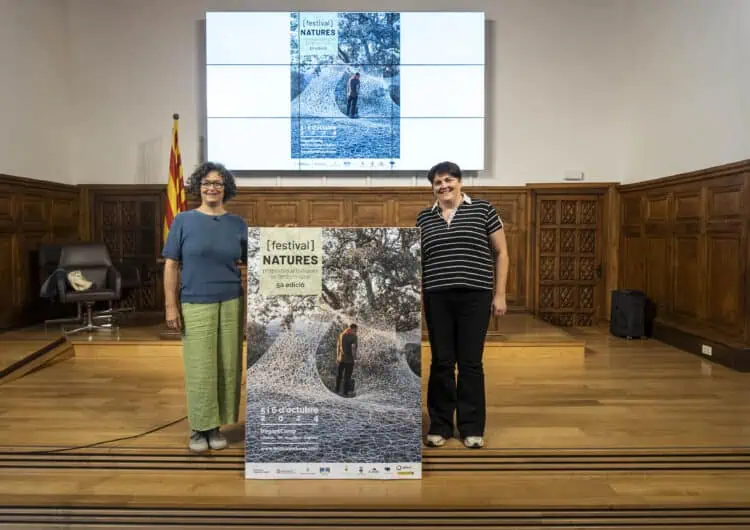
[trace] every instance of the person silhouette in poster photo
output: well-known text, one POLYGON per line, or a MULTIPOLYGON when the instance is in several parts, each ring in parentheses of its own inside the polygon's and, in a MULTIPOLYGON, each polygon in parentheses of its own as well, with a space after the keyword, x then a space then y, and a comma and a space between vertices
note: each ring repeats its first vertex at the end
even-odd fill
POLYGON ((425 444, 432 447, 440 447, 454 435, 454 421, 464 445, 469 448, 483 448, 486 414, 483 350, 490 317, 504 315, 507 310, 505 289, 508 269, 508 253, 503 224, 495 208, 488 201, 470 196, 462 191, 462 171, 456 163, 442 162, 430 169, 428 176, 435 199, 434 204, 419 212, 416 225, 421 229, 423 303, 432 357, 428 383, 427 402, 430 424, 425 444), (457 381, 455 373, 456 364, 458 368, 457 381))
POLYGON ((353 369, 357 356, 358 343, 357 332, 358 328, 357 324, 352 323, 339 335, 337 343, 337 362, 338 368, 336 382, 336 393, 345 397, 350 396, 354 393, 351 387, 353 369))
POLYGON ((218 450, 228 446, 228 440, 220 430, 220 426, 238 423, 242 361, 241 355, 244 326, 243 289, 239 262, 246 263, 248 228, 243 217, 226 212, 224 205, 238 193, 234 177, 222 164, 207 162, 200 165, 191 175, 187 184, 188 191, 201 199, 199 208, 179 213, 173 220, 162 254, 165 259, 164 282, 167 327, 174 330, 181 330, 188 418, 191 431, 188 446, 191 451, 200 453, 209 449, 218 450))
POLYGON ((347 116, 351 118, 355 118, 358 116, 357 111, 357 105, 360 88, 360 72, 355 72, 349 79, 347 83, 347 116))

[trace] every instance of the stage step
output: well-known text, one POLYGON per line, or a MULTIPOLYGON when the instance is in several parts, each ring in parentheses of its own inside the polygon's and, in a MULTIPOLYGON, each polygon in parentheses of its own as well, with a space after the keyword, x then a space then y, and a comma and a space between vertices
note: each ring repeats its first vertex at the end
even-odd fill
MULTIPOLYGON (((458 450, 449 451, 425 450, 423 458, 423 473, 428 474, 462 472, 476 473, 522 471, 604 472, 637 471, 750 470, 750 448, 737 448, 717 449, 708 448, 689 450, 642 450, 638 449, 584 450, 506 451, 489 449, 480 451, 458 450)), ((122 448, 110 447, 67 451, 63 448, 30 448, 0 452, 0 469, 92 469, 111 470, 120 469, 154 471, 173 471, 202 469, 241 474, 245 466, 242 450, 232 449, 204 456, 192 454, 186 450, 143 448, 122 448)))
POLYGON ((140 529, 201 527, 199 528, 252 528, 256 529, 289 528, 301 529, 344 528, 392 529, 435 528, 446 530, 474 528, 490 529, 499 528, 533 529, 576 528, 616 529, 620 530, 673 529, 688 530, 730 528, 747 528, 750 524, 750 508, 717 507, 681 508, 652 506, 604 509, 588 508, 550 508, 514 509, 490 507, 459 509, 444 508, 408 509, 371 508, 366 510, 342 506, 333 508, 299 509, 291 506, 278 509, 212 508, 163 508, 115 507, 25 506, 0 510, 0 528, 38 528, 52 528, 64 522, 66 529, 135 526, 140 529))
POLYGON ((5 351, 3 357, 5 361, 0 369, 0 385, 19 379, 32 372, 73 357, 74 353, 74 346, 62 336, 43 345, 31 343, 25 349, 22 343, 15 348, 11 348, 8 343, 2 344, 5 351))

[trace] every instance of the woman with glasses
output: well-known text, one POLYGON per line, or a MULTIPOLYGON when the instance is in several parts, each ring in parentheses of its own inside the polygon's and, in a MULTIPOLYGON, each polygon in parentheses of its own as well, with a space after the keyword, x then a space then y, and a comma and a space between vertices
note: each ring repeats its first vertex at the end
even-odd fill
POLYGON ((220 431, 220 426, 236 423, 238 419, 241 381, 241 347, 243 335, 242 281, 238 263, 247 261, 247 224, 243 218, 227 212, 223 206, 238 193, 233 175, 221 164, 206 162, 198 167, 189 178, 187 189, 202 200, 198 208, 180 213, 174 218, 162 254, 166 261, 164 279, 167 324, 170 329, 182 329, 182 337, 188 416, 191 431, 188 447, 195 452, 224 449, 228 444, 227 439, 220 431))

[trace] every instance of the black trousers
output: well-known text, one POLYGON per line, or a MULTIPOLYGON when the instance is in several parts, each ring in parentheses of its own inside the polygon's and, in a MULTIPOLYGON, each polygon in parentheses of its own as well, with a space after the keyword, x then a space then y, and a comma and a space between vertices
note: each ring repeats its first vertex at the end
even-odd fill
POLYGON ((342 362, 338 364, 337 378, 336 381, 336 393, 346 392, 348 388, 351 378, 353 371, 354 363, 342 362), (342 380, 343 375, 343 387, 341 386, 342 380))
POLYGON ((357 104, 358 96, 348 96, 347 101, 347 116, 351 117, 355 117, 357 110, 357 104))
POLYGON ((437 434, 450 439, 454 433, 454 412, 460 437, 484 435, 486 416, 485 389, 483 365, 483 350, 491 313, 492 291, 458 289, 424 293, 424 306, 432 356, 428 387, 427 405, 430 418, 429 434, 437 434), (458 369, 458 376, 456 381, 456 365, 458 369))

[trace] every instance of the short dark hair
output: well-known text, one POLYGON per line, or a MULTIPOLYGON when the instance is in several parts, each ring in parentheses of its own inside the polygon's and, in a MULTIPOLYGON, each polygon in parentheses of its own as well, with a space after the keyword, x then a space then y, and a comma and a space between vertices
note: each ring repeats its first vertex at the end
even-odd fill
POLYGON ((187 185, 187 190, 196 197, 200 198, 201 190, 201 182, 208 174, 214 171, 218 173, 222 178, 224 185, 224 194, 223 201, 227 202, 237 195, 237 188, 234 176, 223 164, 212 162, 204 162, 197 167, 189 177, 187 185))
POLYGON ((433 166, 428 172, 427 177, 431 184, 434 180, 435 176, 441 174, 448 174, 453 177, 460 181, 462 178, 462 173, 460 167, 456 164, 452 162, 448 161, 444 161, 433 166))
POLYGON ((350 329, 356 329, 358 328, 357 324, 353 323, 352 323, 349 325, 350 329))

